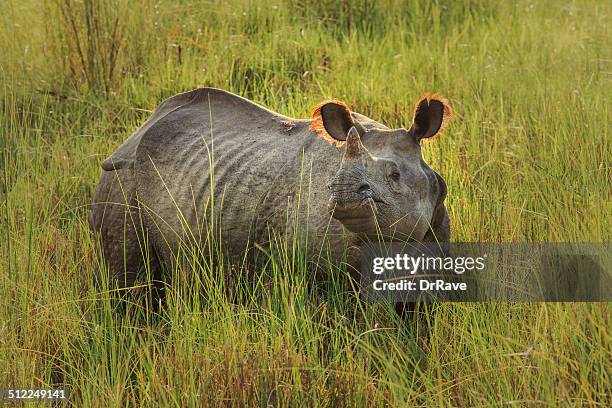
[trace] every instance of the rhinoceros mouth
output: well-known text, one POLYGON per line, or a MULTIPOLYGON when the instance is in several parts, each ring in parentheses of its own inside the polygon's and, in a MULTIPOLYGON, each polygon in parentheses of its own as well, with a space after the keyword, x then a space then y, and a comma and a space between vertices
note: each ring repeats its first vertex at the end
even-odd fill
POLYGON ((352 201, 344 201, 338 202, 333 195, 328 204, 330 215, 335 219, 341 222, 350 229, 355 226, 360 225, 367 225, 369 226, 375 223, 379 210, 378 206, 383 202, 375 200, 373 197, 365 197, 352 201))

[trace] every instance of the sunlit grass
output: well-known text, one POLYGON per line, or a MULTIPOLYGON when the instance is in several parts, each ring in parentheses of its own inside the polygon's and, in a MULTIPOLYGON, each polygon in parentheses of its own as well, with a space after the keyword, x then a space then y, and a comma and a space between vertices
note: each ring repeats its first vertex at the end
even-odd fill
POLYGON ((345 100, 353 109, 394 127, 409 127, 414 103, 424 91, 447 94, 457 115, 447 132, 424 146, 425 160, 447 180, 453 241, 610 241, 612 205, 611 195, 609 5, 605 2, 499 2, 495 1, 435 2, 289 2, 141 2, 134 4, 104 1, 100 8, 63 0, 40 2, 8 1, 0 15, 1 60, 0 139, 0 386, 39 387, 55 384, 69 384, 74 406, 227 405, 285 405, 302 401, 313 405, 486 406, 515 402, 518 406, 610 405, 610 316, 608 304, 441 304, 430 317, 403 325, 389 306, 360 303, 342 266, 321 263, 326 273, 314 275, 297 243, 274 234, 272 247, 263 248, 257 266, 219 263, 214 256, 222 245, 213 240, 176 268, 166 307, 154 317, 137 301, 118 308, 107 288, 95 289, 92 276, 99 259, 85 219, 104 159, 143 122, 164 98, 202 85, 231 90, 289 116, 304 117, 319 100, 332 97, 345 100), (79 58, 70 20, 76 27, 86 58, 79 58), (85 28, 85 16, 99 22, 97 35, 85 28), (112 74, 106 64, 117 46, 112 74), (73 12, 61 14, 68 4, 73 12))

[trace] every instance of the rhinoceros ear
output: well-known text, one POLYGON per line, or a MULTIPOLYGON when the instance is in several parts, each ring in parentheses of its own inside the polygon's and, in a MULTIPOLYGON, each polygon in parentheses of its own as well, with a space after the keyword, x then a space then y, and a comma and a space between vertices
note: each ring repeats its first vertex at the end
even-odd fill
POLYGON ((310 126, 310 129, 316 132, 323 137, 327 139, 331 139, 330 142, 342 142, 346 140, 348 132, 355 125, 350 110, 346 104, 337 100, 332 100, 328 101, 324 101, 318 104, 313 108, 312 113, 313 121, 310 126))
POLYGON ((434 94, 430 94, 422 97, 416 104, 415 109, 413 123, 410 132, 418 140, 425 138, 429 138, 443 131, 446 127, 452 116, 452 110, 447 100, 439 95, 434 94))

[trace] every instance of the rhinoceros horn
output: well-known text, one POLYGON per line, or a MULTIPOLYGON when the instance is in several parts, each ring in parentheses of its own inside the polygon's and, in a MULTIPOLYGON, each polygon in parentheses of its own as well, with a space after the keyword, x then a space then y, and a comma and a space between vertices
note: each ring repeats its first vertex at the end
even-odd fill
POLYGON ((365 152, 365 148, 362 143, 357 129, 353 125, 350 129, 347 135, 346 144, 346 148, 345 157, 358 158, 362 156, 365 152))

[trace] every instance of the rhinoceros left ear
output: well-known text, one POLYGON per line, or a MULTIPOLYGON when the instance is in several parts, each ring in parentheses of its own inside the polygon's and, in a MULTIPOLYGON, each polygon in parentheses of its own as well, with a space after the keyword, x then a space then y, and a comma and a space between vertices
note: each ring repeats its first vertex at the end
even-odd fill
POLYGON ((337 100, 328 100, 320 103, 315 106, 312 111, 313 122, 311 123, 310 128, 324 138, 333 143, 342 142, 346 141, 348 132, 355 124, 349 108, 344 102, 337 100))
POLYGON ((443 131, 446 127, 452 116, 452 110, 447 100, 439 95, 434 94, 430 94, 422 97, 416 104, 415 109, 413 123, 410 132, 418 140, 425 138, 429 138, 443 131))

